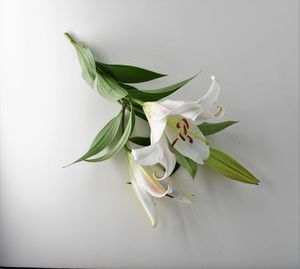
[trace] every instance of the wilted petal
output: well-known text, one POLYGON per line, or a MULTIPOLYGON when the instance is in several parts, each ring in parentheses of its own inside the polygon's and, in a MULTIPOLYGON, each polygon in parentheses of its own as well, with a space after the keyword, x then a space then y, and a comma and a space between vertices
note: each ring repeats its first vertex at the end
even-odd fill
POLYGON ((161 180, 169 176, 172 172, 174 168, 176 163, 176 159, 174 154, 170 151, 165 135, 163 135, 159 141, 150 145, 150 146, 145 147, 138 149, 132 150, 132 154, 134 158, 138 163, 142 165, 151 166, 159 163, 163 166, 165 170, 164 175, 159 175, 155 172, 156 177, 161 180))
MULTIPOLYGON (((174 145, 174 148, 180 152, 183 155, 193 160, 197 163, 199 164, 203 164, 203 160, 207 159, 209 155, 209 149, 208 145, 204 142, 205 138, 199 129, 192 121, 188 120, 189 124, 189 127, 188 134, 192 139, 192 143, 190 143, 188 139, 183 140, 179 138, 174 145)), ((170 142, 174 141, 178 135, 178 133, 176 129, 171 127, 172 126, 167 125, 166 129, 166 133, 168 138, 170 142)))

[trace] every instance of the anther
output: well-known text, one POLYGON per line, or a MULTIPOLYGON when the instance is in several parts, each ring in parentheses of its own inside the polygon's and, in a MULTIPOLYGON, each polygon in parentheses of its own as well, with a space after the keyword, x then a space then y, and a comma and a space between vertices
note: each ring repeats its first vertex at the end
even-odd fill
POLYGON ((185 142, 185 139, 180 132, 179 135, 183 142, 184 140, 185 142))
POLYGON ((184 135, 187 135, 187 129, 186 125, 183 125, 184 133, 184 135))
POLYGON ((178 138, 177 138, 172 142, 171 146, 174 147, 174 146, 178 140, 178 138))
POLYGON ((179 122, 177 122, 176 126, 179 130, 180 126, 179 122))
POLYGON ((189 139, 189 143, 191 143, 192 145, 193 141, 193 140, 191 136, 189 135, 185 136, 189 139))
POLYGON ((188 121, 184 118, 182 120, 185 124, 187 128, 188 129, 189 129, 189 125, 188 121))

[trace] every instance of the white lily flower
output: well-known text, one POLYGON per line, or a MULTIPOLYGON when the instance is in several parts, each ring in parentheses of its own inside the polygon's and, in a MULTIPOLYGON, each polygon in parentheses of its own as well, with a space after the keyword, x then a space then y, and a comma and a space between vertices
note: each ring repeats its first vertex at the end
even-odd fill
POLYGON ((142 165, 147 166, 152 166, 156 164, 160 164, 164 167, 165 171, 164 173, 160 173, 160 176, 156 170, 153 172, 156 179, 162 180, 169 176, 175 168, 176 162, 176 158, 174 154, 170 151, 167 140, 165 135, 161 135, 160 139, 154 143, 149 146, 144 147, 139 149, 132 150, 133 157, 142 165))
POLYGON ((143 166, 136 162, 134 158, 130 152, 127 152, 127 157, 129 164, 129 169, 130 181, 136 195, 140 201, 142 205, 150 220, 152 226, 154 227, 157 225, 156 206, 154 198, 160 198, 166 196, 168 196, 182 202, 191 202, 191 200, 175 187, 170 178, 167 178, 162 180, 158 180, 153 174, 154 171, 161 171, 162 169, 159 165, 149 166, 143 166))
POLYGON ((199 124, 209 119, 223 117, 225 110, 216 103, 221 89, 220 85, 215 79, 215 77, 211 77, 212 81, 209 89, 205 95, 196 102, 188 102, 167 100, 160 102, 144 102, 143 108, 150 125, 151 131, 151 145, 140 149, 133 150, 133 155, 138 162, 143 165, 152 165, 156 163, 162 164, 165 169, 165 174, 160 178, 163 179, 169 176, 173 170, 176 160, 174 155, 170 150, 166 141, 165 136, 166 135, 171 145, 183 155, 190 158, 199 164, 203 164, 203 161, 207 159, 209 155, 209 151, 208 142, 197 126, 199 124))

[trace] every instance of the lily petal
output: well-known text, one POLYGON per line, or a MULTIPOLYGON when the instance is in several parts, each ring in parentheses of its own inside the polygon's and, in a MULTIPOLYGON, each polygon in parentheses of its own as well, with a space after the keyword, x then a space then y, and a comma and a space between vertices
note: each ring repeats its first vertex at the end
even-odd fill
POLYGON ((199 103, 195 102, 186 102, 170 100, 164 100, 166 101, 162 101, 161 104, 162 105, 169 108, 170 110, 170 112, 166 115, 179 115, 183 117, 188 119, 195 120, 203 110, 202 106, 199 103))
POLYGON ((165 106, 159 102, 145 102, 143 105, 143 109, 148 120, 151 118, 155 120, 160 120, 162 119, 169 114, 171 110, 172 109, 167 106, 165 106))
POLYGON ((203 107, 203 111, 195 120, 197 125, 198 124, 199 124, 206 120, 213 118, 215 118, 219 119, 223 117, 225 112, 223 107, 217 105, 217 101, 221 91, 221 87, 219 83, 216 80, 214 76, 211 77, 212 81, 212 82, 209 89, 205 95, 201 98, 198 101, 198 105, 199 104, 203 107))
POLYGON ((141 188, 145 190, 151 195, 155 197, 162 197, 169 193, 171 187, 168 186, 164 187, 153 175, 154 170, 155 172, 155 167, 144 167, 138 164, 133 160, 134 164, 132 167, 133 168, 133 172, 134 178, 135 178, 137 183, 141 188))
POLYGON ((166 187, 166 185, 171 186, 172 191, 168 193, 170 197, 180 202, 187 203, 191 203, 192 201, 192 199, 179 189, 171 179, 170 179, 166 182, 161 183, 166 187))
POLYGON ((165 135, 162 135, 161 139, 158 142, 154 143, 149 146, 138 149, 132 150, 132 154, 134 158, 139 164, 149 166, 154 165, 159 163, 163 166, 165 170, 164 175, 160 176, 159 176, 154 172, 156 178, 160 180, 164 179, 170 175, 174 169, 176 162, 176 158, 174 154, 170 151, 165 135))
MULTIPOLYGON (((191 143, 187 140, 183 141, 182 139, 178 139, 176 143, 174 144, 174 148, 180 152, 183 155, 193 160, 197 163, 199 164, 203 164, 203 160, 207 159, 209 155, 209 148, 203 140, 205 140, 204 136, 197 126, 190 120, 188 120, 189 125, 189 129, 188 133, 192 138, 192 143, 191 143)), ((177 138, 178 134, 177 130, 168 125, 166 127, 166 133, 168 138, 171 143, 177 138)))
POLYGON ((127 158, 129 165, 129 171, 130 181, 134 191, 141 204, 147 215, 148 216, 152 226, 155 227, 157 223, 156 210, 156 205, 154 200, 152 196, 138 184, 137 179, 134 172, 136 164, 133 159, 131 154, 127 151, 127 158))
POLYGON ((167 121, 164 115, 168 115, 166 114, 170 111, 169 109, 162 106, 159 103, 155 102, 145 102, 143 106, 144 111, 150 126, 151 132, 150 136, 151 144, 159 141, 164 131, 166 125, 166 121, 167 121))
POLYGON ((152 196, 140 187, 134 179, 131 182, 135 193, 143 207, 147 215, 148 216, 152 226, 155 227, 157 223, 156 212, 155 202, 152 196))
POLYGON ((148 120, 150 127, 151 130, 150 137, 151 144, 156 143, 160 140, 162 136, 165 129, 166 124, 167 122, 166 118, 164 118, 160 120, 155 120, 151 118, 152 119, 148 119, 148 120))
POLYGON ((172 100, 164 100, 164 101, 146 106, 145 111, 145 112, 147 116, 146 110, 147 110, 153 120, 161 120, 165 118, 170 115, 181 115, 182 117, 187 118, 192 120, 196 119, 203 110, 202 106, 199 103, 195 102, 187 102, 172 100))

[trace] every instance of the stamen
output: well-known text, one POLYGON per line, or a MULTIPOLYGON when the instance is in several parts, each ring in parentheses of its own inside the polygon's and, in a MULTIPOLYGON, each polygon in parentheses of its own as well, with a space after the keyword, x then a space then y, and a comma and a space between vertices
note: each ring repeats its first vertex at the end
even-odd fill
POLYGON ((178 140, 180 138, 176 138, 172 143, 171 146, 174 147, 174 146, 178 140))
POLYGON ((181 141, 185 141, 185 138, 181 135, 183 134, 179 133, 179 137, 183 140, 181 141))
POLYGON ((188 140, 189 138, 189 143, 191 143, 192 145, 193 141, 193 140, 191 136, 187 135, 188 140))
POLYGON ((179 130, 180 126, 180 124, 181 123, 177 122, 176 126, 179 130))
POLYGON ((187 135, 187 129, 186 125, 183 125, 184 133, 184 135, 187 135))
POLYGON ((189 125, 188 121, 184 118, 182 120, 185 124, 187 128, 188 129, 189 129, 189 125))

